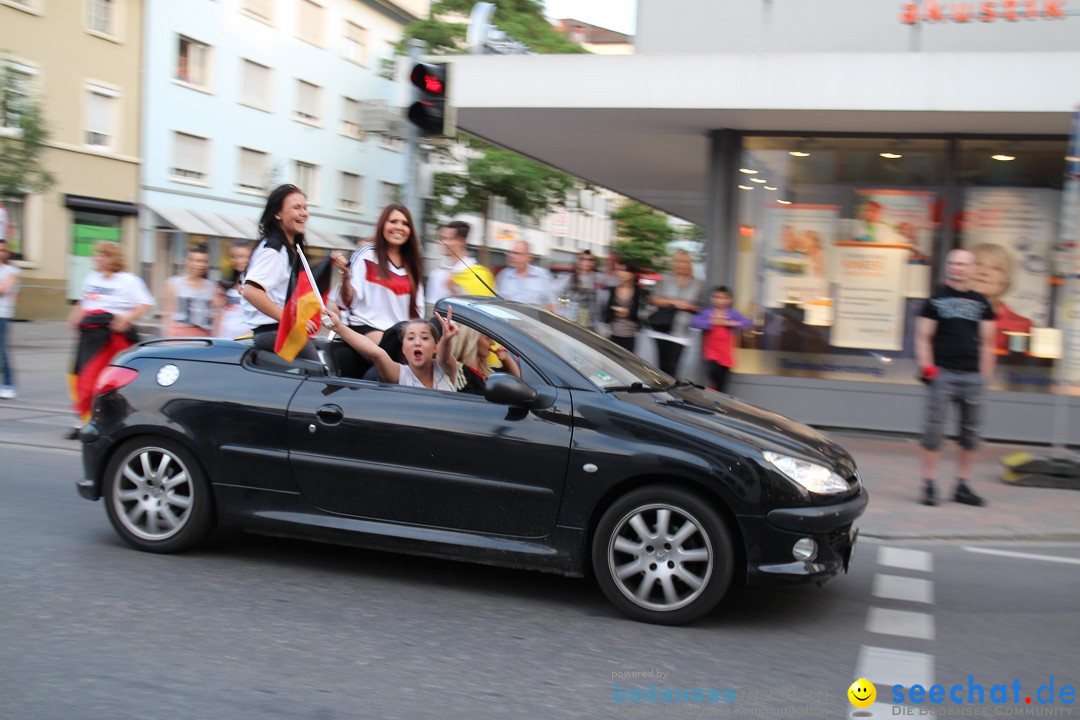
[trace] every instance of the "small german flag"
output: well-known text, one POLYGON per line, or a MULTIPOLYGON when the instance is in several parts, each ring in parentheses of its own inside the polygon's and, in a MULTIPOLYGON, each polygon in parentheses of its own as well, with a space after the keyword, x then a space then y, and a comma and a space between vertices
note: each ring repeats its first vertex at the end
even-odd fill
POLYGON ((297 256, 293 263, 288 289, 274 347, 275 353, 291 363, 307 342, 308 337, 306 329, 307 321, 316 317, 324 305, 331 286, 331 263, 329 257, 319 263, 311 272, 317 287, 313 288, 302 254, 302 250, 298 249, 297 256), (316 292, 322 297, 323 303, 319 301, 316 292))

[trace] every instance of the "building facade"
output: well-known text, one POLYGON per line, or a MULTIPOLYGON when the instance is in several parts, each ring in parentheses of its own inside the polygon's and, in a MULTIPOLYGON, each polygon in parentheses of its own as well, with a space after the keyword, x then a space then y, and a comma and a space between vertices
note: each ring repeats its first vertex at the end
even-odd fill
POLYGON ((94 240, 114 240, 122 244, 129 268, 137 265, 137 219, 139 191, 141 75, 143 3, 139 0, 4 0, 0 5, 0 25, 8 69, 16 75, 16 84, 39 103, 51 135, 42 163, 57 179, 51 190, 8 201, 8 243, 24 276, 16 315, 21 318, 60 319, 68 313, 68 301, 78 296, 94 240))
POLYGON ((403 26, 426 12, 426 2, 395 3, 358 0, 195 0, 183 3, 149 0, 147 5, 145 78, 144 143, 140 254, 149 286, 160 293, 168 276, 179 272, 188 246, 205 245, 211 250, 213 273, 227 270, 227 249, 233 239, 257 239, 256 225, 269 189, 286 182, 298 185, 307 194, 310 214, 307 239, 314 256, 331 249, 351 250, 356 239, 371 235, 382 206, 397 198, 407 173, 402 134, 386 119, 395 84, 379 72, 391 60, 403 26))
MULTIPOLYGON (((1062 427, 1071 428, 1070 442, 1080 441, 1080 422, 1055 422, 1055 388, 1080 388, 1080 349, 1064 347, 1069 293, 1058 281, 1072 197, 1065 192, 1066 141, 1074 108, 1080 100, 1080 59, 1080 3, 1057 0, 977 3, 767 0, 739 3, 686 0, 676 15, 663 0, 638 0, 637 53, 629 57, 464 58, 456 65, 458 126, 704 227, 708 241, 708 280, 733 286, 737 306, 757 322, 743 339, 732 389, 736 395, 815 424, 916 432, 921 424, 922 385, 915 379, 913 320, 941 273, 945 254, 957 246, 975 251, 980 264, 977 287, 993 300, 1002 320, 995 346, 1000 365, 985 402, 988 437, 1049 442, 1062 427)), ((1070 398, 1070 418, 1080 419, 1070 398)))

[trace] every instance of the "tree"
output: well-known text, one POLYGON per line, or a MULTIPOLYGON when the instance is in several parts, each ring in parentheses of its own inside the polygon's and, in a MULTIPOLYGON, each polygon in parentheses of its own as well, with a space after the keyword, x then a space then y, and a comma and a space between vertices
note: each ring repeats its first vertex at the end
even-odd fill
POLYGON ((621 260, 656 271, 665 270, 668 244, 676 239, 676 232, 669 223, 666 215, 637 202, 629 202, 611 214, 616 223, 616 234, 620 239, 614 245, 613 250, 621 260))
MULTIPOLYGON (((589 52, 580 46, 568 40, 551 26, 545 18, 543 4, 535 0, 493 0, 497 6, 492 19, 498 28, 514 38, 528 45, 531 51, 540 54, 576 54, 589 52)), ((429 17, 413 23, 405 28, 402 40, 398 47, 399 54, 403 53, 407 40, 413 38, 425 41, 431 54, 456 54, 466 52, 465 43, 467 32, 467 23, 440 19, 449 15, 468 17, 477 0, 443 0, 431 4, 429 17)))
MULTIPOLYGON (((42 193, 55 184, 55 177, 42 165, 42 157, 49 134, 39 103, 29 95, 28 88, 21 84, 19 76, 6 62, 0 68, 0 201, 18 200, 30 193, 42 193)), ((13 252, 20 254, 22 248, 12 248, 13 252)))
POLYGON ((465 173, 437 173, 434 179, 434 210, 438 215, 448 216, 465 211, 483 215, 485 233, 481 251, 481 263, 488 264, 487 231, 492 200, 499 196, 514 210, 526 217, 535 217, 565 203, 569 192, 574 186, 575 181, 571 176, 504 149, 483 145, 480 153, 469 159, 465 173))

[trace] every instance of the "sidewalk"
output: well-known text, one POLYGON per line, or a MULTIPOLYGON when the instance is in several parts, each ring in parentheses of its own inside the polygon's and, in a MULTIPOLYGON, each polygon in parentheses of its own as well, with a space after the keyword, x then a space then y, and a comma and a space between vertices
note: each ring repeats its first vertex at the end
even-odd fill
MULTIPOLYGON (((919 505, 919 447, 916 438, 835 430, 829 434, 852 453, 859 466, 863 481, 871 496, 869 508, 857 524, 863 537, 892 539, 1011 540, 1080 540, 1080 491, 1007 486, 999 479, 1000 457, 1028 446, 985 443, 979 452, 972 487, 988 501, 982 508, 960 505, 944 498, 936 508, 919 505)), ((16 373, 18 399, 0 401, 0 443, 79 450, 79 442, 61 439, 74 420, 67 394, 66 375, 74 342, 71 331, 62 323, 19 323, 9 325, 9 348, 16 373)), ((951 496, 955 448, 951 443, 945 447, 938 486, 943 497, 951 496)), ((1039 454, 1048 448, 1033 448, 1039 454)))

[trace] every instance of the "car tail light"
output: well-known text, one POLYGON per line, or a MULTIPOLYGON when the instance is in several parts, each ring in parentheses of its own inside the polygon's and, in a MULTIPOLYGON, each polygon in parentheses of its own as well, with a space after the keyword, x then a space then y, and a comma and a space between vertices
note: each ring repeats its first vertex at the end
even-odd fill
POLYGON ((106 367, 99 377, 94 389, 93 394, 95 396, 124 387, 134 381, 138 377, 138 372, 130 368, 110 365, 106 367))

